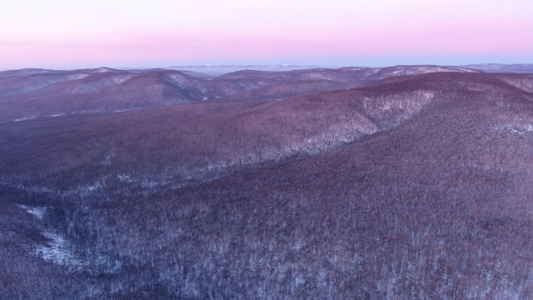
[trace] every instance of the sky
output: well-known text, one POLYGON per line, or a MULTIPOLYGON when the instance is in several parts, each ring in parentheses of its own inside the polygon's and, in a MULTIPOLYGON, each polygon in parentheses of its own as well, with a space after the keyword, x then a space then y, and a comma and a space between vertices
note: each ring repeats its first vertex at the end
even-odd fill
POLYGON ((191 65, 259 65, 282 64, 318 66, 380 66, 404 64, 429 64, 452 65, 483 63, 533 63, 533 1, 529 0, 323 0, 141 0, 137 1, 109 0, 15 0, 0 3, 0 69, 41 68, 70 69, 88 67, 161 67, 191 65))

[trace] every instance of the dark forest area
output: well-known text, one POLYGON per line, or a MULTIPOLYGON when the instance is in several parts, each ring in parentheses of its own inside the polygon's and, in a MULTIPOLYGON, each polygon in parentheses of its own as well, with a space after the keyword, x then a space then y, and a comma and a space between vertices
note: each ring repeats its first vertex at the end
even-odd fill
POLYGON ((388 68, 311 69, 280 72, 240 71, 215 77, 193 76, 174 70, 129 71, 109 69, 101 70, 0 72, 0 298, 5 299, 301 299, 530 299, 533 295, 533 74, 489 73, 463 67, 399 66, 388 68))

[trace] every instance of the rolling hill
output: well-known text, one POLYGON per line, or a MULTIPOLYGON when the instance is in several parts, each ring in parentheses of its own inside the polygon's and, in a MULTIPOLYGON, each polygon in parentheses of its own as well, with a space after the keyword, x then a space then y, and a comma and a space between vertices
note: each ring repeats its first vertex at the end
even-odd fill
POLYGON ((215 77, 192 77, 172 69, 131 72, 115 70, 85 70, 0 76, 2 119, 0 126, 0 221, 1 225, 0 298, 83 298, 286 299, 291 298, 372 299, 526 299, 533 296, 533 76, 529 74, 484 73, 463 68, 428 66, 402 66, 378 69, 353 68, 300 70, 285 72, 242 71, 215 77), (42 113, 32 119, 12 121, 32 114, 42 113), (64 116, 45 117, 61 110, 64 116))
POLYGON ((178 104, 203 102, 207 100, 216 101, 257 101, 282 99, 291 96, 358 87, 365 82, 400 75, 450 71, 473 72, 473 70, 455 67, 419 66, 396 66, 398 67, 376 69, 360 68, 322 69, 296 70, 284 72, 252 71, 239 71, 215 77, 192 76, 179 71, 158 69, 140 70, 120 70, 105 68, 62 71, 35 69, 26 69, 0 72, 0 122, 20 121, 37 118, 56 117, 65 115, 92 114, 103 114, 157 107, 166 107, 178 104))

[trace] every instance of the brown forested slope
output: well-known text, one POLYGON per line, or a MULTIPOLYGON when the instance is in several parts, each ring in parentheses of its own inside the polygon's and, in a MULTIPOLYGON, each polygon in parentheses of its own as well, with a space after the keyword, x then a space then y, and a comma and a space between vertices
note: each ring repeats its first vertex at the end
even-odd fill
POLYGON ((387 79, 362 88, 298 96, 279 101, 193 104, 126 112, 119 114, 53 118, 0 124, 1 202, 3 232, 0 236, 5 251, 0 260, 1 297, 9 298, 99 297, 174 298, 358 298, 527 299, 533 294, 533 223, 532 208, 533 154, 533 99, 528 75, 437 73, 387 79))

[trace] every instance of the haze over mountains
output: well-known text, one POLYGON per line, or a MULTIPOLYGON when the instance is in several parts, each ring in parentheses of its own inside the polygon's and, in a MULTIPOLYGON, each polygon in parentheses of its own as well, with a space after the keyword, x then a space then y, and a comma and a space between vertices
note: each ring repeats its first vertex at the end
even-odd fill
POLYGON ((467 66, 463 67, 413 66, 370 68, 311 69, 276 72, 244 70, 214 77, 171 70, 118 70, 106 68, 66 71, 30 69, 0 72, 0 212, 1 216, 0 299, 81 298, 287 299, 292 298, 367 299, 527 299, 533 297, 533 76, 527 66, 467 66))

